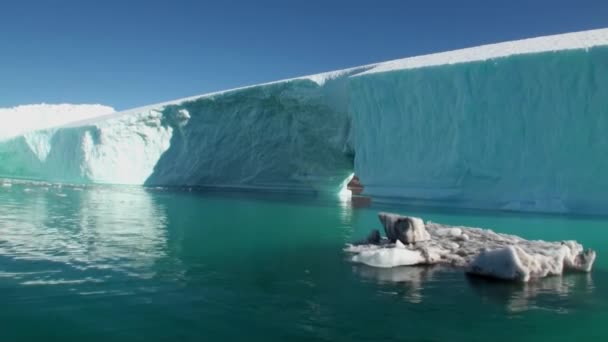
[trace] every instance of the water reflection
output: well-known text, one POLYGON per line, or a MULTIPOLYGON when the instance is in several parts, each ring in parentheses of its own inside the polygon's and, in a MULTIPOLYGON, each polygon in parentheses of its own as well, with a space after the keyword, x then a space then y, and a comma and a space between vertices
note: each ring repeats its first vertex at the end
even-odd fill
POLYGON ((501 281, 495 281, 477 277, 467 277, 468 282, 473 290, 481 297, 484 302, 496 303, 505 307, 509 312, 522 312, 534 309, 547 310, 559 313, 567 313, 570 307, 569 303, 574 302, 571 297, 591 294, 594 290, 594 284, 591 274, 568 274, 563 276, 550 277, 536 280, 526 283, 512 283, 501 281))
POLYGON ((432 295, 429 289, 433 287, 432 282, 451 283, 454 289, 471 289, 476 297, 480 298, 483 303, 503 306, 510 312, 516 313, 531 310, 545 310, 560 313, 567 313, 574 308, 573 303, 584 303, 596 289, 591 274, 581 273, 567 274, 563 276, 551 277, 535 280, 525 283, 516 283, 471 276, 464 276, 462 270, 442 267, 410 267, 378 268, 362 265, 353 265, 353 272, 364 279, 371 280, 379 284, 393 284, 389 289, 383 288, 381 292, 402 296, 407 301, 411 303, 421 303, 432 295))
POLYGON ((350 224, 352 219, 353 210, 352 209, 350 197, 346 198, 344 197, 338 196, 339 212, 340 219, 343 224, 350 224))
POLYGON ((148 193, 142 188, 116 188, 106 187, 80 188, 55 186, 15 185, 7 192, 0 193, 0 200, 4 203, 0 207, 0 253, 4 270, 0 277, 15 279, 24 285, 96 283, 110 278, 112 272, 143 278, 154 276, 154 265, 157 260, 166 257, 166 215, 164 209, 155 203, 148 193))
POLYGON ((362 265, 353 266, 353 271, 360 276, 367 279, 373 280, 381 284, 388 283, 399 283, 400 287, 404 289, 404 299, 412 303, 420 303, 424 300, 422 291, 426 282, 433 280, 433 274, 439 270, 439 267, 405 267, 383 268, 379 268, 362 265))

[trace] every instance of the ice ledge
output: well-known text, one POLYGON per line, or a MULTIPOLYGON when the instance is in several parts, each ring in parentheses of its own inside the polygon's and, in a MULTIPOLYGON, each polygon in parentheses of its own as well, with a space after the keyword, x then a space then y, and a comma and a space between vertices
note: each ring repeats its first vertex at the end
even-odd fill
POLYGON ((515 55, 538 53, 562 50, 587 49, 598 46, 608 45, 608 28, 545 36, 485 45, 394 60, 370 64, 343 69, 246 86, 182 98, 175 100, 131 109, 110 114, 92 120, 85 118, 81 121, 68 125, 71 127, 80 126, 94 123, 100 120, 110 119, 122 116, 148 112, 152 110, 158 110, 171 105, 176 105, 194 101, 204 98, 209 98, 256 87, 267 86, 280 83, 307 80, 322 86, 329 81, 341 78, 356 77, 376 73, 405 69, 410 69, 479 61, 515 55))
POLYGON ((496 233, 491 230, 466 227, 452 227, 429 222, 425 224, 419 219, 394 214, 380 213, 380 218, 388 238, 381 238, 378 231, 374 230, 366 241, 358 244, 348 245, 345 251, 352 253, 352 261, 375 267, 387 268, 403 266, 443 264, 463 268, 470 274, 508 280, 526 282, 530 280, 555 275, 560 275, 567 271, 590 272, 596 257, 596 252, 590 249, 584 250, 582 245, 574 241, 551 242, 526 240, 518 236, 496 233), (428 236, 431 238, 408 243, 401 242, 410 238, 414 232, 418 236, 428 236))
POLYGON ((408 69, 479 61, 515 55, 539 53, 563 50, 586 49, 598 46, 608 45, 608 28, 561 34, 504 42, 473 47, 401 59, 380 63, 361 73, 356 76, 395 70, 408 69))

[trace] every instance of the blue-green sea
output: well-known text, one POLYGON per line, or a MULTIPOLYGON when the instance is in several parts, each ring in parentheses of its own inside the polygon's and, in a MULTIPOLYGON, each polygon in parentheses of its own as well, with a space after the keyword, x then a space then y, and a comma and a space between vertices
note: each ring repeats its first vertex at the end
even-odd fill
POLYGON ((575 217, 430 209, 378 203, 362 207, 331 197, 305 195, 199 192, 107 186, 79 187, 24 184, 0 187, 0 341, 421 341, 608 341, 608 218, 575 217), (365 237, 370 229, 381 228, 376 215, 381 210, 417 216, 440 223, 490 228, 532 239, 558 240, 574 239, 598 251, 598 258, 592 274, 572 274, 526 284, 515 284, 470 278, 458 270, 419 267, 382 270, 352 264, 342 250, 345 243, 365 237))

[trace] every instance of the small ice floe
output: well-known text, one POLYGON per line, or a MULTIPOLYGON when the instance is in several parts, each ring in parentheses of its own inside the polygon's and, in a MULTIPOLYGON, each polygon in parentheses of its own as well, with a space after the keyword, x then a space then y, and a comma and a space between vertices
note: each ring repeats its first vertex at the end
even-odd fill
POLYGON ((373 267, 389 268, 397 266, 410 266, 414 265, 425 264, 426 260, 420 251, 409 249, 398 240, 397 240, 393 248, 380 248, 367 251, 364 250, 354 255, 352 260, 356 262, 360 262, 373 267))
POLYGON ((491 230, 463 227, 451 227, 429 222, 425 224, 421 219, 380 212, 379 217, 384 227, 386 237, 381 237, 380 232, 374 229, 366 240, 346 247, 345 251, 352 254, 352 261, 374 267, 387 268, 402 266, 443 264, 462 268, 470 274, 508 280, 527 282, 532 279, 562 274, 567 271, 590 272, 596 257, 596 252, 590 249, 584 250, 582 245, 574 241, 552 242, 526 240, 517 236, 496 233, 491 230))

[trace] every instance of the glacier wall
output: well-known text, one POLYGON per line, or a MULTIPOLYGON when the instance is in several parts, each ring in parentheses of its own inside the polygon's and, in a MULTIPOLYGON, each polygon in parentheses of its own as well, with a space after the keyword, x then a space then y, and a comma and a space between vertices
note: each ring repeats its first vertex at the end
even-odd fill
POLYGON ((134 184, 276 190, 304 190, 337 192, 353 172, 358 175, 368 195, 381 199, 395 199, 420 204, 527 211, 608 214, 608 139, 604 132, 608 131, 608 29, 604 29, 496 44, 387 62, 183 99, 100 117, 87 117, 65 126, 30 132, 0 141, 0 176, 77 183, 134 184))
POLYGON ((273 190, 338 191, 353 169, 353 158, 347 75, 351 72, 345 71, 318 78, 305 78, 241 89, 137 109, 98 120, 86 120, 63 127, 28 133, 0 144, 0 176, 25 178, 74 183, 96 183, 228 187, 273 190))
POLYGON ((608 66, 608 46, 594 48, 521 55, 477 62, 367 74, 352 78, 351 84, 351 111, 353 116, 356 158, 355 171, 365 185, 366 193, 374 196, 407 198, 417 202, 515 210, 607 213, 608 203, 608 66))
POLYGON ((335 191, 353 169, 353 154, 350 142, 351 122, 348 110, 348 96, 346 78, 340 77, 320 84, 306 79, 255 87, 167 106, 164 111, 167 117, 180 112, 189 114, 188 124, 180 124, 171 141, 171 146, 159 161, 153 173, 147 180, 146 184, 171 184, 287 190, 319 190, 335 191))
POLYGON ((60 182, 83 183, 142 184, 149 176, 160 156, 168 149, 173 128, 162 124, 162 114, 154 111, 115 118, 94 124, 67 128, 54 128, 29 133, 0 143, 0 176, 60 182))

